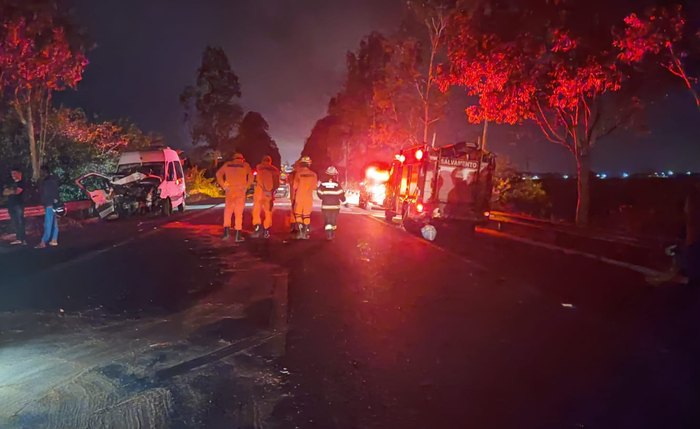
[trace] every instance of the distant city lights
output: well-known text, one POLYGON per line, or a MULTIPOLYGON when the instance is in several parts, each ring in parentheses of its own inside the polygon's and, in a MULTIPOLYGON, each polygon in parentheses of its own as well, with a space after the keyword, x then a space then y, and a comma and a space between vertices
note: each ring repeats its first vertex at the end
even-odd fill
POLYGON ((601 179, 606 179, 608 177, 606 173, 599 173, 598 172, 597 177, 601 179))
POLYGON ((668 177, 669 176, 673 176, 674 174, 674 172, 670 170, 667 172, 668 177))
POLYGON ((626 172, 623 172, 622 174, 622 178, 629 178, 630 176, 630 174, 626 172))
POLYGON ((565 174, 562 176, 564 180, 569 179, 569 175, 565 174))

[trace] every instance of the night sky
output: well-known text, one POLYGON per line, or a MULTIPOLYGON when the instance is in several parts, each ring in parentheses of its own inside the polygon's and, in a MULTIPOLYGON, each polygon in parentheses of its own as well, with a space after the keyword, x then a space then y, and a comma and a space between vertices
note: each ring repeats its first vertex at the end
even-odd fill
MULTIPOLYGON (((204 47, 208 44, 223 46, 241 82, 244 109, 258 111, 269 121, 271 135, 276 140, 285 161, 296 159, 315 122, 324 115, 329 98, 338 91, 344 76, 346 51, 357 48, 361 38, 373 30, 389 32, 397 27, 403 15, 403 2, 398 0, 72 0, 77 17, 98 47, 89 53, 90 63, 78 91, 61 97, 66 104, 82 107, 104 119, 130 117, 145 130, 161 132, 171 146, 187 147, 189 139, 184 130, 178 96, 186 85, 193 83, 204 47)), ((661 170, 700 171, 700 143, 696 135, 700 116, 689 95, 679 90, 658 98, 648 111, 650 134, 628 133, 610 136, 593 154, 595 169, 611 173, 655 169, 661 170)), ((491 127, 490 145, 499 155, 508 157, 521 168, 533 171, 564 171, 573 169, 570 154, 543 141, 536 131, 525 127, 491 127)), ((439 130, 438 139, 445 142, 472 138, 479 134, 479 127, 467 125, 461 105, 455 104, 449 113, 449 119, 439 130)))

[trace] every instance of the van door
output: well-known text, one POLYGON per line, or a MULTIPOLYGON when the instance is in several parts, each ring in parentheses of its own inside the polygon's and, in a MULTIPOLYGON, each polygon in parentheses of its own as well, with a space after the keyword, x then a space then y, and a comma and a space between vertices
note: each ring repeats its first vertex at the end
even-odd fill
POLYGON ((186 187, 184 173, 181 162, 178 159, 172 162, 174 169, 175 176, 174 193, 175 191, 174 197, 171 197, 173 202, 173 207, 176 207, 184 203, 186 195, 186 187))
POLYGON ((176 177, 173 162, 169 160, 166 164, 165 180, 162 185, 163 191, 160 195, 164 198, 170 198, 174 209, 175 205, 175 198, 177 194, 176 177))

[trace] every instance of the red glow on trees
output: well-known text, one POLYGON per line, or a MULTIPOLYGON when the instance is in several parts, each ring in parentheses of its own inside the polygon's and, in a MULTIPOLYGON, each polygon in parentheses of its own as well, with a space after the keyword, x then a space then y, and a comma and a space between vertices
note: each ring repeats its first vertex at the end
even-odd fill
POLYGON ((476 123, 486 120, 499 123, 516 124, 529 120, 535 122, 549 141, 566 148, 575 158, 578 171, 578 200, 576 214, 577 225, 588 224, 589 200, 590 150, 598 140, 621 126, 629 119, 635 103, 628 103, 624 113, 612 115, 603 111, 600 101, 604 95, 620 90, 622 79, 615 54, 609 49, 591 49, 564 27, 551 30, 545 29, 538 33, 525 32, 509 39, 487 31, 475 31, 474 17, 466 14, 455 19, 449 44, 450 71, 443 75, 442 86, 458 85, 464 87, 469 95, 478 97, 478 103, 466 109, 468 121, 476 123))
POLYGON ((52 96, 54 92, 76 87, 88 62, 82 48, 74 49, 70 44, 64 29, 55 23, 53 17, 38 13, 32 20, 19 18, 3 23, 0 38, 0 86, 9 96, 9 101, 27 131, 30 147, 31 164, 33 172, 32 179, 37 181, 49 136, 49 125, 52 96))
POLYGON ((682 41, 686 23, 681 6, 670 8, 653 9, 642 17, 633 12, 624 19, 624 31, 616 37, 614 44, 620 50, 619 58, 628 64, 641 62, 648 56, 654 57, 660 65, 676 77, 680 78, 693 97, 697 107, 700 108, 700 97, 694 86, 699 82, 697 78, 689 76, 683 61, 687 54, 679 45, 682 41))

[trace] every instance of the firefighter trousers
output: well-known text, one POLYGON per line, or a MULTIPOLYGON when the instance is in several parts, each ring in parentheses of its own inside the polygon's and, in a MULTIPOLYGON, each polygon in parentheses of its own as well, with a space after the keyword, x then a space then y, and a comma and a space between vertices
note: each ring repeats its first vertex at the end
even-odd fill
POLYGON ((234 230, 242 230, 243 224, 243 213, 244 211, 246 198, 245 191, 240 192, 234 191, 227 191, 225 200, 224 221, 224 227, 231 227, 232 216, 235 216, 234 230))
POLYGON ((294 208, 295 218, 295 222, 306 225, 310 225, 311 221, 311 215, 313 208, 313 199, 310 195, 307 199, 307 197, 299 195, 297 195, 295 201, 294 208))
POLYGON ((337 218, 340 211, 339 209, 321 209, 324 217, 325 226, 325 230, 337 230, 337 218))
POLYGON ((263 224, 263 229, 269 229, 272 225, 272 197, 270 193, 267 193, 261 190, 256 190, 254 195, 253 208, 252 210, 253 224, 255 226, 263 224), (261 218, 261 211, 264 216, 264 222, 261 218))

